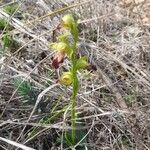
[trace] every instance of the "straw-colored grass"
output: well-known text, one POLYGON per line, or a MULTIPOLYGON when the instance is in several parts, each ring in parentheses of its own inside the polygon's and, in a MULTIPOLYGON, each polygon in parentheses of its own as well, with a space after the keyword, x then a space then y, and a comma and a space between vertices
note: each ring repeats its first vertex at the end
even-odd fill
POLYGON ((53 50, 48 48, 48 44, 55 40, 60 31, 55 30, 63 14, 72 13, 79 19, 79 40, 78 47, 79 55, 84 55, 88 56, 89 62, 96 66, 97 70, 91 73, 84 71, 79 73, 80 85, 80 89, 77 98, 77 105, 76 110, 78 115, 77 122, 80 125, 79 130, 85 129, 86 133, 81 140, 76 146, 83 144, 85 148, 93 150, 150 150, 150 15, 150 4, 149 0, 102 0, 80 1, 69 0, 63 1, 55 0, 19 1, 17 0, 13 2, 9 1, 0 1, 0 20, 5 18, 6 22, 4 29, 0 29, 0 113, 0 149, 14 150, 18 148, 44 150, 67 149, 64 139, 64 133, 66 129, 70 129, 70 110, 71 88, 67 88, 56 83, 58 78, 63 71, 68 70, 70 63, 66 59, 59 70, 54 70, 51 66, 51 59, 53 55, 53 50), (12 39, 18 43, 16 47, 11 45, 4 49, 4 42, 3 38, 5 34, 9 34, 12 39), (5 9, 6 6, 11 5, 16 2, 17 4, 16 10, 13 14, 9 14, 5 9), (7 25, 14 27, 9 31, 7 25), (18 80, 22 82, 16 86, 18 80), (30 84, 23 84, 24 82, 30 84))

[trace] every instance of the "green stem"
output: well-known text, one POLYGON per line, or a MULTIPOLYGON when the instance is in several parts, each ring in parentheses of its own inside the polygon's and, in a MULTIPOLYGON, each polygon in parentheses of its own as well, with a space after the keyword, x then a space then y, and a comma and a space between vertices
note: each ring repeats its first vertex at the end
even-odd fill
POLYGON ((72 139, 73 145, 75 143, 76 133, 76 108, 75 110, 76 104, 76 98, 78 90, 78 81, 76 71, 73 76, 74 76, 73 88, 72 103, 72 139))
POLYGON ((73 34, 74 40, 73 48, 73 53, 71 58, 72 60, 72 65, 73 81, 73 88, 72 103, 72 142, 73 146, 75 144, 76 134, 76 99, 79 87, 79 85, 77 75, 76 63, 77 61, 77 54, 76 50, 77 46, 78 34, 77 26, 75 25, 73 29, 72 36, 73 34))

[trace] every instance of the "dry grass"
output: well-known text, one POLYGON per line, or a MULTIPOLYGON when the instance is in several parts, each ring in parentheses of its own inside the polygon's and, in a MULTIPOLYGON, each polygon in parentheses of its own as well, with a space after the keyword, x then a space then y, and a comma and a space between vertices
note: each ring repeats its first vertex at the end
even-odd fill
MULTIPOLYGON (((79 77, 81 82, 77 102, 78 123, 83 124, 86 129, 86 135, 84 138, 88 140, 83 144, 89 149, 94 150, 150 150, 150 15, 150 2, 147 0, 105 0, 77 1, 71 0, 61 1, 57 0, 53 1, 45 0, 29 1, 16 1, 19 4, 15 14, 10 15, 2 9, 10 2, 0 1, 0 16, 8 20, 9 24, 15 28, 9 33, 19 45, 18 47, 10 47, 2 51, 3 44, 2 39, 0 45, 0 111, 1 115, 0 122, 0 140, 5 138, 0 143, 0 149, 16 150, 16 146, 25 146, 40 150, 47 150, 66 149, 63 140, 63 134, 66 129, 70 129, 69 102, 70 104, 71 89, 55 84, 58 77, 62 71, 68 69, 69 63, 66 59, 65 62, 57 72, 50 67, 53 51, 48 48, 48 44, 54 40, 58 33, 54 34, 54 31, 62 16, 67 13, 71 13, 76 14, 79 19, 79 24, 80 38, 78 48, 81 55, 88 55, 89 61, 97 67, 97 71, 92 74, 85 72, 79 73, 79 77), (54 116, 49 123, 43 123, 40 121, 43 117, 58 113, 61 112, 58 116, 54 116), (25 103, 25 96, 18 93, 22 84, 27 87, 27 103, 25 103), (29 137, 29 135, 35 126, 37 130, 35 134, 29 137), (16 86, 16 82, 20 79, 22 79, 20 83, 16 86), (16 14, 22 15, 19 18, 16 14), (32 84, 24 84, 24 82, 32 84)), ((5 31, 0 30, 1 40, 5 31)))

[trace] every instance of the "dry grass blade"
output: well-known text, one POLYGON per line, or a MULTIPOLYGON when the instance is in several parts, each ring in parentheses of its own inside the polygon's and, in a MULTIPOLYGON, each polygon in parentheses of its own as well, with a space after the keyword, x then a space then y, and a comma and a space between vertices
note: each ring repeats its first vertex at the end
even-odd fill
POLYGON ((32 22, 35 26, 35 22, 36 22, 46 19, 48 17, 53 16, 59 13, 61 13, 72 8, 83 5, 87 3, 92 2, 90 0, 89 1, 81 2, 76 4, 70 5, 66 7, 64 7, 53 12, 51 12, 38 18, 39 19, 34 20, 31 22, 29 23, 32 24, 32 22))
MULTIPOLYGON (((66 14, 71 13, 77 20, 79 32, 78 54, 79 58, 86 55, 92 71, 82 70, 78 72, 79 83, 80 89, 77 96, 76 106, 76 121, 81 134, 84 127, 85 134, 79 141, 74 149, 78 149, 82 144, 85 149, 103 150, 102 149, 113 150, 149 150, 150 148, 150 43, 150 16, 150 0, 94 0, 52 0, 38 0, 34 1, 24 0, 0 0, 0 84, 0 136, 0 149, 16 150, 26 145, 33 149, 42 150, 70 149, 66 144, 64 132, 67 130, 71 130, 70 103, 72 87, 61 86, 57 86, 57 81, 61 76, 62 72, 70 70, 71 65, 66 56, 60 67, 55 71, 51 65, 55 51, 49 48, 49 43, 55 42, 60 34, 66 31, 59 29, 62 16, 66 14), (8 47, 4 46, 8 44, 8 47)), ((72 38, 69 38, 69 43, 72 43, 72 38)))
POLYGON ((11 140, 10 140, 0 137, 0 140, 7 143, 22 149, 25 150, 36 150, 34 149, 24 145, 11 140))
POLYGON ((31 36, 32 37, 38 39, 43 42, 46 43, 46 40, 45 39, 38 36, 36 36, 36 35, 33 31, 20 21, 17 19, 12 17, 1 9, 0 10, 0 17, 6 19, 4 20, 8 20, 9 24, 13 26, 13 27, 19 31, 31 36))
POLYGON ((0 116, 1 119, 3 115, 7 108, 7 104, 8 106, 9 104, 17 92, 19 88, 20 85, 21 87, 21 85, 24 81, 30 77, 30 75, 41 63, 51 55, 52 54, 49 55, 38 63, 32 70, 33 71, 29 72, 22 82, 20 84, 18 87, 17 89, 16 87, 16 89, 11 96, 7 103, 0 116))
MULTIPOLYGON (((35 104, 33 108, 27 121, 27 124, 31 119, 31 118, 35 111, 39 103, 44 95, 49 91, 54 88, 58 86, 60 84, 54 84, 44 90, 39 94, 35 104)), ((17 142, 19 140, 23 133, 26 127, 26 125, 25 125, 18 138, 17 137, 17 142)))

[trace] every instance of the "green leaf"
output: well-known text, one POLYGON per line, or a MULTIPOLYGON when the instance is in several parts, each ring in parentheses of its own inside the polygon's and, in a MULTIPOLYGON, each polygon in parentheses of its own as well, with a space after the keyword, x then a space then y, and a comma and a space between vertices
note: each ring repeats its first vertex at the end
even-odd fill
POLYGON ((11 38, 9 34, 4 34, 2 38, 3 44, 4 44, 4 48, 9 47, 10 47, 12 39, 11 38))
POLYGON ((7 23, 4 19, 0 19, 0 30, 3 30, 7 24, 7 23))
POLYGON ((8 5, 4 7, 5 12, 9 14, 10 15, 12 15, 14 12, 15 14, 15 12, 18 8, 18 4, 10 4, 12 5, 8 5))
POLYGON ((0 30, 4 30, 5 29, 7 31, 9 31, 13 29, 14 28, 10 25, 9 24, 5 19, 1 18, 0 19, 0 30))

